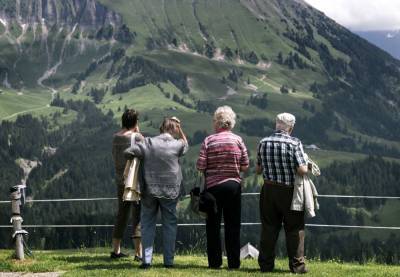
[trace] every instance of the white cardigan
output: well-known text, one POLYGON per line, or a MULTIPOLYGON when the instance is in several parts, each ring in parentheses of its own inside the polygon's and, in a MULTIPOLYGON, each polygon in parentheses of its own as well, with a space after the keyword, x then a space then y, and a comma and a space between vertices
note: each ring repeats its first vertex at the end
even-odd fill
MULTIPOLYGON (((141 194, 139 180, 138 176, 139 172, 139 168, 140 160, 136 157, 127 161, 124 172, 124 183, 125 187, 124 188, 123 201, 127 201, 131 202, 133 201, 137 202, 140 201, 141 194)), ((131 140, 131 146, 135 144, 140 141, 141 137, 138 133, 132 133, 131 140)))
MULTIPOLYGON (((304 211, 307 217, 315 217, 315 210, 319 210, 319 204, 317 200, 318 194, 314 184, 310 178, 306 175, 302 176, 296 174, 295 181, 293 195, 291 206, 291 210, 298 211, 304 211)), ((312 174, 319 177, 320 173, 319 167, 310 159, 308 159, 308 163, 312 164, 312 174)))

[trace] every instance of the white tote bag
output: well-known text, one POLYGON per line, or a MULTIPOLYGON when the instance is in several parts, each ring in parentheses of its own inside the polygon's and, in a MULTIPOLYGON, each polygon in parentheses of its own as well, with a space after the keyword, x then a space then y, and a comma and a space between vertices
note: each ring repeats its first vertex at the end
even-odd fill
MULTIPOLYGON (((138 178, 140 160, 137 158, 133 158, 135 159, 129 160, 127 161, 124 172, 124 188, 123 201, 139 201, 140 199, 140 186, 138 178)), ((135 140, 136 134, 134 133, 131 138, 131 145, 135 143, 135 140)))
POLYGON ((138 178, 139 166, 140 161, 137 157, 132 160, 128 160, 125 168, 124 177, 125 175, 124 183, 125 187, 124 188, 123 201, 139 201, 140 199, 140 195, 138 178))

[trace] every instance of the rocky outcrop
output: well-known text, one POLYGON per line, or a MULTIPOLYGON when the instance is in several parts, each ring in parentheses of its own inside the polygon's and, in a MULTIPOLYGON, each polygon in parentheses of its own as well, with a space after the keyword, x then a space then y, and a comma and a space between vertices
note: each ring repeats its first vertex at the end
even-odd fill
POLYGON ((105 25, 120 26, 122 21, 120 15, 106 8, 106 7, 94 0, 10 0, 7 0, 0 2, 0 14, 3 24, 14 20, 21 24, 27 24, 31 26, 45 22, 46 26, 51 26, 55 25, 72 27, 77 24, 83 29, 86 28, 92 28, 97 29, 105 25))
POLYGON ((55 76, 69 58, 76 58, 80 56, 90 55, 106 44, 112 45, 116 42, 127 45, 134 43, 136 33, 131 31, 123 22, 121 16, 95 0, 0 0, 0 37, 8 42, 8 47, 16 52, 9 55, 3 55, 0 64, 0 86, 18 89, 28 86, 38 86, 51 91, 53 95, 58 91, 53 86, 49 86, 49 80, 55 76), (26 71, 24 67, 29 63, 35 67, 35 72, 26 71), (37 80, 35 85, 31 80, 37 80))

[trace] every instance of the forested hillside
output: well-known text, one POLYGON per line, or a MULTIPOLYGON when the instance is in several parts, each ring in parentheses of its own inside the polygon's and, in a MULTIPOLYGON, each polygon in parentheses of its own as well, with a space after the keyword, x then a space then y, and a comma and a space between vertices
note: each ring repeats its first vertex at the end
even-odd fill
MULTIPOLYGON (((140 128, 146 135, 156 135, 162 117, 174 115, 181 118, 192 147, 183 161, 185 186, 188 192, 193 183, 194 165, 200 144, 206 135, 211 134, 212 113, 219 105, 231 105, 239 117, 235 131, 243 137, 251 155, 252 167, 258 140, 272 132, 276 113, 291 112, 297 117, 294 135, 302 139, 304 145, 315 144, 319 150, 306 150, 323 168, 321 177, 316 181, 322 193, 400 196, 397 185, 400 154, 400 112, 399 108, 400 62, 333 21, 301 0, 67 0, 24 0, 0 0, 0 164, 1 201, 7 199, 8 187, 27 180, 28 196, 34 199, 81 197, 112 197, 115 193, 110 146, 113 132, 118 130, 120 117, 125 108, 134 108, 140 111, 140 128)), ((384 251, 399 240, 399 233, 385 233, 383 243, 373 240, 379 238, 377 233, 310 229, 309 251, 311 256, 364 260, 376 256, 381 261, 394 263, 399 255, 396 249, 385 256, 384 251), (360 248, 343 250, 348 242, 360 248), (340 236, 347 237, 342 243, 337 241, 340 236), (362 256, 354 255, 360 249, 362 256)), ((400 204, 394 201, 349 201, 323 199, 320 213, 315 221, 331 224, 373 224, 389 226, 399 225, 396 215, 400 204)), ((27 224, 113 224, 114 203, 84 203, 34 204, 26 208, 24 217, 27 224)), ((31 237, 32 245, 45 248, 92 246, 109 242, 109 229, 60 230, 36 229, 31 237)), ((192 247, 192 240, 204 244, 203 229, 180 229, 180 247, 192 247)), ((254 198, 243 198, 243 221, 258 222, 257 203, 254 198)), ((245 177, 244 191, 259 191, 259 182, 252 169, 245 177)), ((258 227, 243 228, 243 242, 251 241, 257 245, 258 227)), ((193 222, 197 220, 186 210, 187 200, 183 200, 180 212, 183 221, 193 222)), ((7 224, 9 211, 1 205, 1 223, 7 224)), ((10 236, 2 229, 1 238, 10 236)))
MULTIPOLYGON (((59 100, 57 105, 62 106, 65 111, 72 110, 76 112, 78 119, 74 122, 56 130, 46 133, 48 123, 33 118, 29 115, 21 117, 14 123, 2 123, 1 149, 6 149, 10 143, 9 161, 17 158, 10 153, 24 153, 24 158, 40 161, 40 166, 32 171, 29 178, 27 194, 29 199, 76 198, 109 197, 115 194, 110 146, 113 130, 118 128, 114 122, 112 112, 105 115, 90 102, 63 102, 59 100), (57 146, 52 154, 42 150, 50 145, 57 146), (12 143, 19 140, 25 142, 21 144, 12 143)), ((320 194, 371 195, 400 195, 400 189, 395 185, 400 173, 400 164, 396 162, 389 162, 377 157, 370 157, 364 160, 348 163, 334 163, 323 170, 323 176, 316 180, 320 194)), ((309 229, 309 238, 307 242, 307 250, 310 257, 330 258, 335 257, 347 260, 367 261, 373 258, 385 263, 398 263, 398 253, 396 245, 400 242, 398 236, 394 233, 379 231, 379 241, 369 232, 341 232, 345 238, 339 239, 337 231, 329 230, 309 229), (349 249, 344 246, 350 243, 355 246, 349 249)), ((27 204, 24 209, 24 221, 28 224, 113 224, 116 203, 112 201, 96 202, 48 203, 27 204)), ((347 200, 321 199, 321 208, 316 219, 310 223, 359 225, 370 224, 390 226, 395 224, 399 207, 395 201, 365 200, 347 200)), ((30 230, 29 244, 34 247, 49 249, 104 246, 110 242, 111 228, 54 229, 39 228, 30 230)), ((178 233, 179 249, 191 249, 204 250, 205 237, 201 227, 181 227, 178 233)), ((259 222, 257 196, 243 196, 242 222, 259 222)), ((179 210, 180 223, 190 223, 201 222, 200 218, 192 214, 187 205, 189 199, 182 199, 179 210)), ((194 181, 194 164, 186 158, 183 162, 185 190, 189 191, 194 181)), ((258 226, 245 226, 243 230, 242 240, 258 245, 259 233, 258 226)), ((244 192, 259 192, 260 184, 252 169, 245 182, 244 192)), ((8 182, 15 182, 22 177, 11 174, 5 178, 0 187, 2 191, 7 191, 8 182)), ((0 212, 1 224, 7 224, 10 210, 2 208, 0 212)), ((2 167, 16 164, 2 160, 2 167)), ((2 229, 1 237, 6 238, 10 233, 2 229)), ((55 113, 53 120, 57 120, 63 113, 55 113)), ((18 166, 8 172, 18 172, 18 166)), ((0 247, 7 247, 6 239, 0 247)), ((280 254, 284 249, 281 244, 280 254)))

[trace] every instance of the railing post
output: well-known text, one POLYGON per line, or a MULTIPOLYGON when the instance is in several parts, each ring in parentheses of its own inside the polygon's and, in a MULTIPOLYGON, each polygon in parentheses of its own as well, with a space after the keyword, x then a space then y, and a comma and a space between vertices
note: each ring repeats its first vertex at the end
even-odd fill
POLYGON ((22 224, 23 220, 21 216, 21 206, 24 201, 24 191, 25 187, 19 186, 14 186, 10 188, 12 213, 11 222, 13 226, 13 232, 12 237, 14 242, 15 240, 16 258, 19 260, 24 260, 24 251, 23 236, 28 233, 22 229, 22 224))

